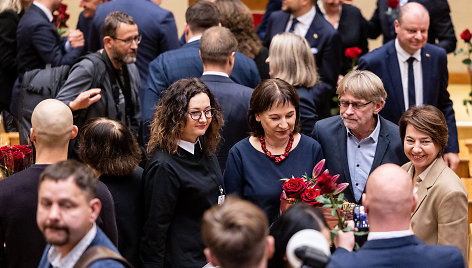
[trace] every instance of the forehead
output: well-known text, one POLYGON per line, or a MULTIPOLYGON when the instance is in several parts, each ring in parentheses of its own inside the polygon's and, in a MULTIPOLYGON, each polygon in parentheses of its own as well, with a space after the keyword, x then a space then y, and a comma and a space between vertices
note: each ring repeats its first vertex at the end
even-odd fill
POLYGON ((408 124, 406 128, 405 135, 410 137, 421 138, 431 138, 429 134, 420 131, 416 129, 413 125, 409 124, 408 124))
POLYGON ((116 30, 116 35, 117 37, 124 36, 135 36, 139 34, 137 25, 135 24, 130 24, 122 23, 120 22, 116 30))
POLYGON ((364 101, 368 101, 368 100, 361 98, 356 98, 350 91, 346 91, 341 95, 340 95, 339 99, 345 101, 355 102, 364 101))
POLYGON ((203 105, 204 106, 209 106, 210 104, 210 100, 207 94, 202 92, 197 94, 191 98, 190 98, 188 106, 189 106, 189 108, 198 107, 203 105))
POLYGON ((400 27, 407 28, 426 29, 426 31, 429 27, 429 17, 427 13, 421 12, 411 12, 403 15, 401 19, 400 27))
POLYGON ((278 102, 274 103, 270 108, 265 111, 266 113, 271 114, 278 113, 295 111, 295 108, 293 104, 289 101, 285 102, 287 103, 278 102))
POLYGON ((38 193, 39 198, 46 198, 52 200, 65 200, 63 199, 73 200, 77 202, 84 201, 86 200, 86 193, 79 188, 74 181, 72 177, 65 180, 55 181, 47 178, 41 182, 38 193))

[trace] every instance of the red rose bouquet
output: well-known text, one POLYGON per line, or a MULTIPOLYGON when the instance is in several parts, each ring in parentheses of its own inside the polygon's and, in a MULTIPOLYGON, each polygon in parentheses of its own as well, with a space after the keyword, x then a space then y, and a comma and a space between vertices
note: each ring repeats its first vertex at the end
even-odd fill
MULTIPOLYGON (((471 59, 472 51, 472 42, 471 44, 472 35, 469 29, 465 29, 460 35, 461 39, 465 42, 466 46, 466 48, 465 49, 461 48, 455 51, 453 55, 464 54, 467 56, 462 61, 462 63, 466 65, 467 71, 468 71, 471 83, 471 90, 468 98, 463 100, 463 105, 467 107, 467 105, 472 105, 472 57, 471 59)), ((468 113, 468 108, 467 111, 468 113)))
POLYGON ((350 47, 345 49, 345 56, 350 59, 351 59, 351 68, 347 71, 349 72, 354 69, 360 56, 363 50, 358 47, 350 47))
POLYGON ((53 21, 55 24, 57 28, 59 35, 61 36, 67 32, 67 27, 66 23, 70 16, 67 12, 66 14, 67 5, 61 3, 59 9, 53 12, 53 21))
POLYGON ((7 177, 28 167, 33 163, 32 150, 30 146, 20 145, 16 145, 12 147, 6 146, 0 147, 0 169, 1 173, 0 174, 1 178, 7 177))

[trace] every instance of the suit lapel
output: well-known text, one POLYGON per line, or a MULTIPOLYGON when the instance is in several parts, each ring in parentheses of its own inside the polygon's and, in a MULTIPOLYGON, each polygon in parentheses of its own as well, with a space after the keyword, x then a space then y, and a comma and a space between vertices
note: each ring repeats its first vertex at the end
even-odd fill
POLYGON ((401 105, 392 105, 390 109, 395 109, 395 114, 402 114, 405 110, 403 88, 400 70, 399 66, 398 59, 395 47, 395 42, 391 41, 393 42, 389 42, 389 46, 387 49, 387 62, 388 70, 386 70, 392 74, 387 76, 389 80, 387 85, 384 85, 389 93, 389 98, 394 99, 389 101, 391 103, 396 103, 401 105))
POLYGON ((318 41, 320 33, 321 34, 323 34, 322 30, 324 29, 320 28, 321 23, 318 21, 321 19, 325 20, 324 19, 321 14, 321 12, 316 12, 315 16, 306 34, 305 38, 308 42, 311 48, 316 47, 314 48, 319 49, 318 47, 319 43, 318 41))
MULTIPOLYGON (((418 197, 418 204, 415 210, 412 214, 412 218, 421 206, 423 201, 427 196, 428 195, 428 191, 435 183, 439 176, 442 172, 446 166, 444 162, 441 157, 436 160, 436 161, 432 167, 424 180, 419 184, 417 193, 418 197)), ((411 166, 411 162, 409 165, 411 166)))
POLYGON ((342 166, 342 171, 343 173, 341 177, 341 182, 339 183, 345 182, 349 183, 349 190, 350 190, 353 197, 354 199, 354 193, 349 170, 347 155, 347 131, 341 118, 340 119, 339 124, 336 135, 338 141, 342 141, 343 142, 335 143, 337 148, 334 148, 339 152, 340 158, 340 162, 342 166))
POLYGON ((374 158, 371 169, 369 173, 369 174, 378 167, 381 163, 386 152, 390 142, 389 135, 389 134, 385 125, 384 119, 379 116, 378 115, 378 120, 380 120, 380 129, 377 146, 375 153, 374 158))
POLYGON ((431 55, 425 51, 425 48, 421 48, 421 59, 423 82, 423 103, 432 103, 427 100, 430 98, 430 84, 432 80, 431 76, 432 72, 430 71, 431 67, 431 58, 430 60, 431 55))

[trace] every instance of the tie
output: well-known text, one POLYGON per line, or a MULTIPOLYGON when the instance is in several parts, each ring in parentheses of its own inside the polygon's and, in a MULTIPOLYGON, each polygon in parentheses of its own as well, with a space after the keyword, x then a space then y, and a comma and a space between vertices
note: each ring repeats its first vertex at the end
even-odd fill
POLYGON ((295 18, 292 19, 292 24, 289 30, 289 32, 294 32, 295 28, 295 26, 299 21, 295 18))
POLYGON ((414 106, 416 105, 415 88, 415 83, 413 67, 413 62, 415 61, 415 57, 411 57, 407 60, 408 64, 408 97, 409 107, 414 106))

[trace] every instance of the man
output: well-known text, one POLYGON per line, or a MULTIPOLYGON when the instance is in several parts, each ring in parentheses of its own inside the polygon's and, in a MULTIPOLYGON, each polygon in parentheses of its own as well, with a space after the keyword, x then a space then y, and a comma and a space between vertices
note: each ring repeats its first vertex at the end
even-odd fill
POLYGON ((250 202, 234 197, 230 197, 221 205, 215 206, 205 212, 202 221, 202 239, 206 247, 204 251, 206 257, 210 264, 224 268, 240 267, 253 268, 258 268, 267 267, 267 260, 271 258, 274 252, 274 238, 269 235, 268 221, 264 212, 250 202))
POLYGON ((87 43, 89 39, 89 37, 91 26, 95 12, 97 7, 105 1, 103 0, 81 0, 79 6, 79 7, 83 8, 83 10, 79 15, 77 26, 76 28, 83 32, 85 43, 85 51, 87 51, 88 47, 87 43))
POLYGON ((268 48, 274 35, 284 32, 292 32, 298 35, 305 37, 308 42, 315 57, 315 60, 321 80, 330 86, 325 87, 323 93, 325 106, 321 107, 316 107, 320 117, 323 118, 330 116, 330 106, 328 105, 336 87, 338 76, 341 72, 342 61, 341 40, 337 32, 330 23, 325 20, 322 14, 317 13, 314 4, 314 0, 284 0, 282 3, 282 11, 273 12, 269 18, 266 35, 263 44, 268 48))
POLYGON ((415 209, 417 202, 417 197, 413 193, 413 183, 410 175, 400 167, 392 164, 387 164, 379 167, 371 174, 367 183, 367 190, 363 197, 365 209, 370 230, 367 242, 356 252, 351 252, 354 246, 354 236, 352 232, 339 232, 335 239, 336 250, 332 255, 328 268, 345 267, 361 267, 365 268, 374 267, 422 267, 426 268, 439 267, 466 267, 461 252, 457 247, 449 246, 437 246, 427 245, 414 235, 410 225, 411 214, 415 209))
MULTIPOLYGON (((429 11, 430 17, 430 25, 428 33, 428 43, 436 45, 445 49, 447 53, 453 52, 455 50, 457 41, 450 15, 450 9, 447 0, 417 0, 412 2, 417 2, 423 5, 429 11)), ((383 42, 384 44, 391 40, 395 39, 394 18, 390 15, 386 14, 389 8, 387 0, 377 0, 377 7, 368 23, 369 37, 375 39, 381 34, 383 35, 383 42)), ((405 0, 401 0, 398 5, 403 5, 410 1, 405 0)))
POLYGON ((138 93, 140 82, 138 70, 134 64, 141 37, 138 32, 138 28, 133 18, 122 12, 112 12, 106 17, 103 28, 104 36, 104 52, 96 52, 96 56, 100 59, 95 63, 86 58, 73 66, 66 81, 55 98, 69 105, 72 111, 79 110, 75 118, 75 123, 79 128, 91 118, 104 117, 120 121, 128 127, 137 135, 140 121, 139 98, 138 93))
POLYGON ((201 79, 209 88, 215 96, 223 111, 225 124, 222 131, 222 137, 217 154, 221 170, 224 171, 229 151, 234 144, 248 136, 247 113, 253 89, 238 84, 234 82, 229 78, 235 63, 235 55, 237 48, 237 40, 228 28, 214 26, 204 32, 200 41, 200 53, 203 63, 203 74, 201 79))
POLYGON ((172 12, 162 8, 148 0, 115 0, 104 3, 97 8, 95 14, 91 28, 89 40, 87 42, 90 50, 95 51, 104 45, 104 36, 101 31, 106 16, 113 11, 119 11, 124 12, 134 18, 142 36, 142 40, 137 57, 136 64, 138 68, 141 80, 141 84, 139 94, 142 103, 144 91, 147 88, 148 66, 150 62, 163 52, 180 47, 177 33, 177 29, 172 12))
MULTIPOLYGON (((53 267, 72 267, 79 261, 86 250, 96 246, 102 246, 112 250, 119 255, 118 250, 102 231, 95 223, 101 209, 101 201, 95 197, 97 190, 98 179, 90 168, 74 160, 60 162, 47 167, 39 178, 38 203, 36 221, 48 244, 44 251, 42 259, 38 266, 42 268, 53 267)), ((109 259, 94 261, 89 267, 124 267, 121 263, 109 259)))
POLYGON ((384 106, 387 96, 381 80, 375 75, 368 71, 352 71, 341 80, 337 90, 340 108, 340 116, 335 116, 316 122, 311 136, 321 144, 328 168, 331 174, 340 174, 339 182, 349 182, 349 188, 344 191, 346 201, 354 203, 362 203, 361 196, 364 191, 368 176, 378 166, 385 163, 394 163, 400 165, 409 161, 404 154, 398 128, 396 125, 380 116, 379 113, 384 106))
MULTIPOLYGON (((178 49, 164 53, 151 62, 149 66, 149 71, 148 88, 144 91, 143 112, 143 120, 145 124, 149 124, 153 117, 161 91, 168 88, 174 82, 182 78, 199 77, 203 74, 203 64, 199 54, 200 39, 204 31, 210 27, 219 25, 219 11, 215 4, 207 1, 201 1, 192 5, 187 9, 186 13, 185 38, 187 42, 184 46, 178 49)), ((253 88, 260 82, 260 78, 257 67, 254 61, 241 53, 237 52, 235 54, 234 66, 230 77, 234 81, 239 84, 253 88)), ((145 135, 148 135, 148 130, 144 130, 145 135)))
POLYGON ((459 162, 457 130, 453 105, 447 90, 448 82, 448 73, 446 52, 441 48, 426 43, 428 38, 429 17, 428 12, 420 3, 409 3, 400 8, 399 16, 395 23, 396 39, 369 53, 360 58, 358 68, 372 71, 382 79, 387 92, 390 97, 381 113, 384 118, 397 124, 403 112, 413 105, 429 104, 438 107, 443 113, 447 122, 449 133, 448 144, 444 155, 444 159, 450 168, 455 170, 459 162))
MULTIPOLYGON (((41 259, 41 255, 46 243, 35 222, 38 194, 39 175, 50 165, 67 159, 69 141, 77 135, 78 129, 73 123, 73 115, 69 108, 61 102, 53 99, 48 99, 39 103, 34 110, 32 116, 31 140, 36 147, 35 164, 26 169, 0 181, 0 246, 0 267, 36 267, 41 259)), ((98 188, 97 197, 101 200, 104 209, 97 220, 98 224, 112 240, 116 245, 118 236, 116 226, 113 201, 110 193, 105 185, 100 182, 98 188)))

